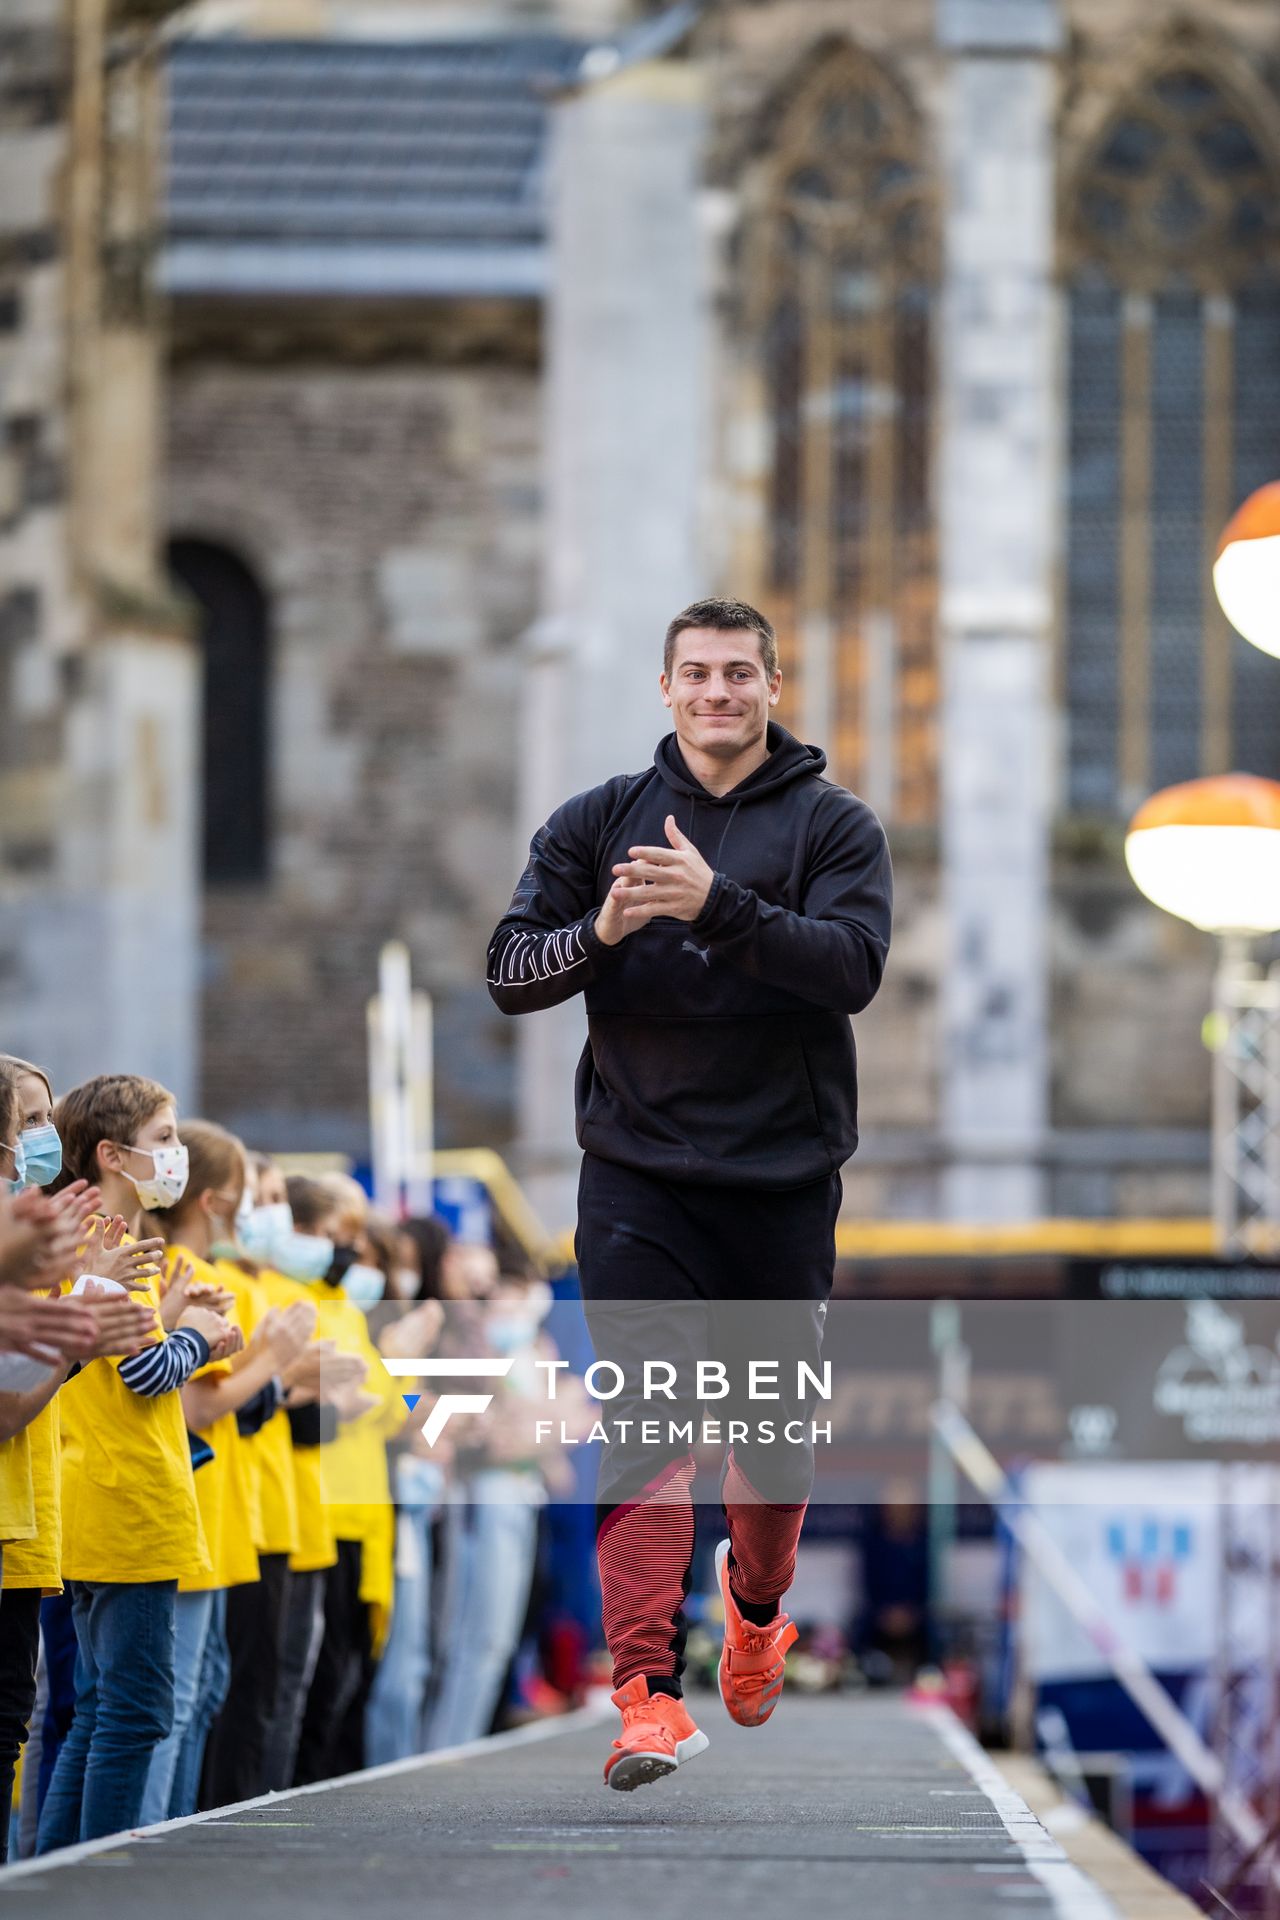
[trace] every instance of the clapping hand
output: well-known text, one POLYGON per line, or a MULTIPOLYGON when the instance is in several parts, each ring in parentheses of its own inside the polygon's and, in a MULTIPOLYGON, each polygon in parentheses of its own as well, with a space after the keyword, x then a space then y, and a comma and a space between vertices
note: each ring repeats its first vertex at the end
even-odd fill
POLYGON ((679 829, 672 814, 665 819, 666 847, 635 846, 629 849, 629 860, 613 865, 614 882, 597 918, 595 931, 604 944, 613 945, 657 916, 688 922, 696 920, 706 903, 714 878, 713 871, 690 839, 679 829))
POLYGON ((88 1357, 97 1336, 97 1325, 92 1308, 75 1299, 40 1298, 14 1287, 0 1287, 0 1352, 18 1353, 47 1365, 60 1365, 64 1360, 88 1357))
POLYGON ((243 1335, 239 1326, 226 1320, 223 1316, 202 1305, 191 1304, 185 1307, 177 1323, 177 1327, 193 1329, 204 1337, 210 1349, 209 1358, 211 1362, 228 1358, 243 1347, 243 1335))
POLYGON ((223 1317, 234 1304, 235 1296, 231 1291, 196 1277, 196 1271, 191 1261, 179 1256, 173 1265, 168 1285, 161 1300, 161 1318, 168 1332, 180 1324, 188 1308, 196 1306, 223 1317))
MULTIPOLYGON (((79 1229, 75 1195, 67 1202, 61 1195, 50 1197, 31 1187, 11 1199, 6 1195, 0 1208, 0 1284, 34 1290, 56 1285, 65 1277, 74 1262, 79 1229)), ((85 1183, 78 1183, 83 1193, 85 1183)))
POLYGON ((252 1347, 269 1346, 277 1367, 283 1377, 304 1351, 314 1331, 317 1316, 315 1306, 310 1301, 298 1300, 283 1308, 271 1308, 255 1331, 252 1347))
POLYGON ((414 1306, 410 1311, 387 1323, 379 1337, 379 1348, 385 1357, 411 1358, 429 1355, 434 1349, 444 1325, 445 1311, 443 1302, 437 1299, 426 1299, 414 1306))
POLYGON ((100 1217, 91 1223, 88 1236, 79 1249, 69 1277, 76 1278, 83 1274, 115 1281, 129 1292, 147 1291, 151 1281, 159 1275, 165 1244, 161 1238, 132 1242, 125 1241, 126 1223, 121 1215, 110 1218, 100 1217))
POLYGON ((149 1304, 130 1299, 90 1279, 76 1300, 86 1302, 92 1310, 96 1325, 97 1337, 92 1353, 78 1357, 125 1356, 139 1352, 159 1328, 159 1319, 149 1304))

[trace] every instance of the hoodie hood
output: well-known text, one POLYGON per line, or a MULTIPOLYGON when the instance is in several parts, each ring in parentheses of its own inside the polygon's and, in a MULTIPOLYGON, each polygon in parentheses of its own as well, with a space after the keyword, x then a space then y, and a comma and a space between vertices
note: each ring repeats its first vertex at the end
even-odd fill
POLYGON ((674 731, 662 737, 655 751, 654 763, 663 781, 673 792, 710 807, 733 807, 769 794, 802 777, 822 774, 827 766, 826 756, 818 747, 804 744, 776 722, 769 722, 766 730, 767 760, 724 795, 713 795, 697 781, 688 769, 674 731))

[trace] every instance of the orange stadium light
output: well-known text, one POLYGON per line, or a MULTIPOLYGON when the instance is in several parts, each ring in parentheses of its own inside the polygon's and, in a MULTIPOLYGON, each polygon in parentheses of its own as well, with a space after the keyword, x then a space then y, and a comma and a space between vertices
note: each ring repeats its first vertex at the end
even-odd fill
POLYGON ((1280 481, 1265 484, 1244 501, 1227 525, 1220 540, 1213 570, 1214 588, 1223 611, 1230 623, 1244 638, 1263 651, 1280 658, 1280 481))
POLYGON ((1126 861, 1135 884, 1156 905, 1208 932, 1262 934, 1280 929, 1280 783, 1250 775, 1234 774, 1192 781, 1165 789, 1148 799, 1132 818, 1125 844, 1126 861))

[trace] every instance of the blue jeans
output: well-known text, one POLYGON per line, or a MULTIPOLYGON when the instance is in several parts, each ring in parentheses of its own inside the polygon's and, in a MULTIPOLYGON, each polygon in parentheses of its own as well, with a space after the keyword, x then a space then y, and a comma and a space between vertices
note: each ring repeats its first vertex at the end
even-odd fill
POLYGON ((527 1473, 486 1469, 474 1475, 464 1489, 475 1496, 471 1503, 450 1510, 447 1540, 451 1565, 447 1574, 443 1682, 429 1725, 427 1747, 431 1751, 480 1738, 488 1732, 525 1617, 534 1573, 541 1483, 527 1473))
POLYGON ((167 1816, 173 1818, 190 1814, 197 1810, 204 1753, 211 1727, 227 1695, 231 1671, 230 1656, 225 1634, 226 1589, 212 1591, 208 1628, 204 1639, 201 1663, 192 1712, 180 1749, 174 1774, 167 1816))
POLYGON ((35 1798, 27 1853, 35 1853, 37 1826, 59 1754, 74 1720, 77 1649, 71 1593, 65 1590, 60 1594, 43 1599, 41 1606, 41 1635, 46 1674, 47 1692, 41 1736, 39 1766, 34 1788, 35 1798))
POLYGON ((389 1638, 376 1674, 366 1713, 366 1765, 376 1765, 417 1754, 423 1748, 423 1710, 430 1669, 430 1635, 432 1568, 432 1520, 444 1486, 444 1472, 434 1462, 403 1454, 395 1462, 395 1491, 397 1507, 394 1602, 389 1638))
POLYGON ((170 1799, 181 1750, 194 1714, 214 1598, 212 1590, 200 1592, 180 1593, 176 1597, 175 1640, 174 1714, 171 1732, 153 1753, 141 1810, 141 1823, 151 1825, 170 1818, 170 1799))
POLYGON ((39 1821, 37 1853, 120 1832, 138 1824, 153 1749, 169 1734, 173 1719, 176 1580, 144 1583, 69 1582, 77 1644, 75 1718, 59 1755, 39 1821))

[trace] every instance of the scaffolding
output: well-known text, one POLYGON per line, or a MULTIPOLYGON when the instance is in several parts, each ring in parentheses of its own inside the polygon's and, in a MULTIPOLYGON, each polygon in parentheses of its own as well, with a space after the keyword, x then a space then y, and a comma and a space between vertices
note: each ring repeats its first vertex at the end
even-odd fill
POLYGON ((1210 1036, 1214 1054, 1213 1095, 1213 1206, 1219 1249, 1227 1258, 1273 1258, 1280 1254, 1280 963, 1265 971, 1251 960, 1248 940, 1236 935, 1224 937, 1216 976, 1210 1036))
POLYGON ((1280 1920, 1280 1744, 1276 1735, 1280 1702, 1280 1471, 1270 1465, 1235 1463, 1221 1465, 1218 1510, 1220 1541, 1217 1644, 1213 1696, 1212 1746, 1221 1770, 1221 1790, 1213 1800, 1208 1885, 1220 1913, 1280 1920), (1250 1846, 1243 1844, 1239 1824, 1223 1816, 1227 1799, 1251 1807, 1260 1820, 1264 1838, 1250 1846))

